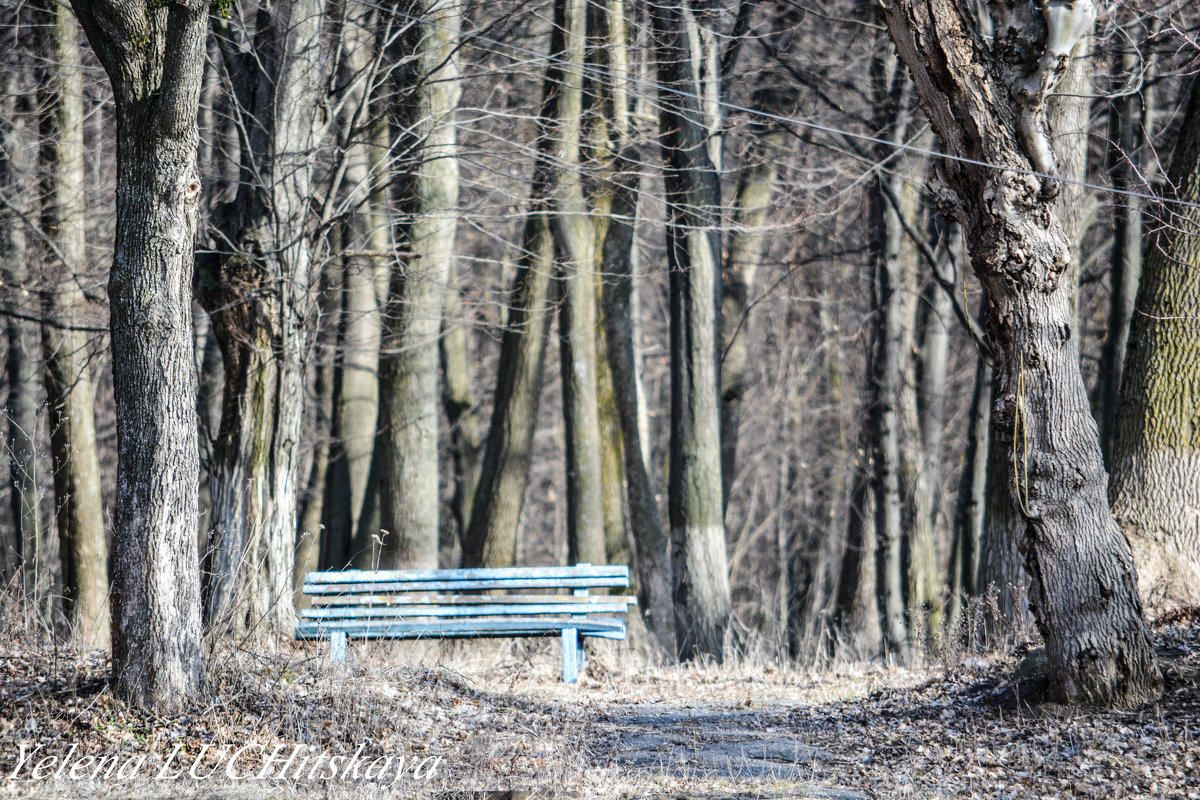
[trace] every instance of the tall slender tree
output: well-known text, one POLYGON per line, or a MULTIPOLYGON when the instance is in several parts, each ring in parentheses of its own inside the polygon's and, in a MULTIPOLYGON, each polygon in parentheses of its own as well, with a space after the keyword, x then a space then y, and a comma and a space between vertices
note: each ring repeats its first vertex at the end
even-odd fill
MULTIPOLYGON (((25 597, 36 598, 45 592, 44 576, 39 587, 38 553, 43 531, 39 501, 39 469, 36 436, 40 385, 37 376, 36 322, 11 313, 5 321, 6 347, 5 378, 6 382, 4 446, 8 464, 12 519, 12 539, 0 545, 0 577, 6 586, 17 576, 25 597)), ((35 139, 28 93, 13 91, 0 94, 0 263, 7 288, 6 305, 26 307, 33 305, 30 295, 29 247, 26 227, 31 205, 29 175, 34 174, 35 139)), ((2 62, 14 77, 13 86, 18 85, 15 58, 2 62)), ((15 47, 7 49, 11 55, 18 52, 15 47)))
POLYGON ((677 653, 683 660, 705 655, 721 661, 731 608, 725 534, 721 469, 719 373, 721 272, 720 187, 713 153, 719 153, 719 137, 710 137, 711 101, 718 81, 713 12, 688 5, 655 4, 651 10, 659 82, 668 92, 659 111, 667 205, 667 254, 670 288, 671 420, 669 507, 677 653))
POLYGON ((81 645, 104 648, 109 642, 108 557, 96 440, 93 381, 91 376, 88 334, 77 327, 85 298, 79 285, 87 265, 85 238, 83 70, 77 22, 66 7, 56 2, 46 2, 39 7, 43 60, 39 73, 41 122, 42 226, 45 239, 55 247, 48 257, 53 280, 44 297, 43 312, 48 320, 42 331, 46 391, 51 411, 50 423, 56 518, 60 541, 64 610, 81 645))

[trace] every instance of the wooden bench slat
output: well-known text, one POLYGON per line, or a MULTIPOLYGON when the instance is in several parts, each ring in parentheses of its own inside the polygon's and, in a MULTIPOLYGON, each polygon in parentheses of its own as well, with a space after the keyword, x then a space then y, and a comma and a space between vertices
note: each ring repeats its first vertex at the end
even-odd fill
POLYGON ((557 636, 565 629, 576 629, 581 634, 594 637, 624 639, 626 632, 624 621, 614 619, 595 619, 587 618, 567 619, 512 618, 504 620, 434 620, 418 622, 326 621, 303 621, 297 624, 295 635, 297 639, 327 639, 332 632, 342 632, 352 638, 361 639, 486 638, 526 636, 557 636))
POLYGON ((365 606, 373 605, 384 606, 455 605, 469 606, 494 604, 501 600, 506 604, 523 604, 566 603, 586 606, 599 604, 622 603, 629 605, 637 605, 637 597, 625 595, 598 595, 582 596, 549 594, 533 595, 466 595, 432 594, 427 596, 372 594, 355 594, 351 595, 317 595, 313 597, 314 606, 323 608, 365 606))
POLYGON ((609 577, 605 578, 546 578, 449 581, 407 582, 368 582, 325 584, 305 583, 302 593, 310 595, 323 595, 349 593, 412 592, 524 589, 547 588, 578 588, 627 587, 627 578, 609 577))
POLYGON ((432 570, 342 570, 308 573, 305 577, 305 584, 369 583, 374 582, 400 583, 417 582, 460 582, 524 579, 544 580, 555 579, 572 579, 576 580, 593 578, 606 579, 622 578, 628 581, 629 573, 628 567, 623 565, 578 565, 570 567, 538 567, 482 568, 432 570))
POLYGON ((550 603, 538 605, 528 604, 508 605, 494 603, 490 605, 468 606, 441 605, 389 607, 378 606, 370 607, 321 607, 302 610, 302 617, 308 619, 402 618, 409 617, 472 617, 518 615, 606 614, 627 613, 628 605, 621 603, 610 603, 590 605, 550 603))

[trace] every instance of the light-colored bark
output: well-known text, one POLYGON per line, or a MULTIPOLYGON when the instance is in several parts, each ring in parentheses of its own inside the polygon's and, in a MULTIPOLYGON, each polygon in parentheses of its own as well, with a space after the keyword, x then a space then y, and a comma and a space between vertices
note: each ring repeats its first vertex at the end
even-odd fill
POLYGON ((600 434, 596 384, 595 235, 579 172, 583 107, 583 63, 587 40, 587 0, 557 0, 551 51, 566 63, 560 76, 553 156, 560 173, 552 200, 552 226, 558 263, 561 298, 559 324, 566 447, 568 563, 604 563, 606 558, 601 477, 600 434))
POLYGON ((464 8, 459 0, 425 0, 414 4, 415 15, 431 24, 415 23, 404 36, 412 66, 397 73, 406 77, 397 88, 396 110, 402 135, 399 149, 412 160, 395 176, 393 192, 401 212, 396 239, 407 261, 394 267, 386 310, 380 364, 379 504, 382 543, 380 568, 436 568, 439 536, 438 455, 438 352, 444 293, 452 272, 458 215, 458 167, 455 111, 459 96, 458 32, 464 8))
POLYGON ((41 123, 42 231, 55 250, 49 272, 55 280, 44 298, 42 344, 45 367, 44 377, 50 412, 52 465, 62 578, 63 610, 80 645, 91 648, 108 647, 110 629, 107 564, 108 558, 95 430, 94 387, 88 366, 90 359, 88 334, 73 328, 85 299, 78 283, 86 267, 83 81, 79 34, 75 17, 61 4, 48 2, 39 8, 45 63, 38 73, 41 123))
POLYGON ((1030 600, 1046 646, 1052 691, 1067 701, 1131 708, 1159 696, 1163 683, 1142 614, 1133 557, 1105 502, 1107 486, 1096 427, 1092 419, 1073 338, 1072 287, 1061 279, 1071 263, 1070 240, 1055 210, 1056 182, 1027 172, 1050 173, 1056 170, 1045 132, 1044 99, 1068 63, 1075 42, 1090 31, 1096 8, 1082 1, 1054 21, 1055 36, 1038 33, 1038 8, 1019 3, 994 6, 995 39, 1027 45, 988 52, 974 22, 954 0, 894 0, 883 7, 886 24, 900 56, 909 67, 924 111, 949 153, 1013 170, 956 162, 939 163, 938 199, 965 227, 973 268, 985 291, 989 340, 996 357, 993 433, 1014 459, 1007 487, 1022 528, 1020 548, 1031 576, 1030 600))
POLYGON ((719 372, 721 275, 720 188, 713 155, 720 147, 708 126, 717 77, 713 32, 702 25, 691 7, 655 5, 651 10, 659 83, 680 93, 662 105, 660 122, 667 204, 667 254, 670 288, 671 412, 669 499, 673 589, 678 657, 686 660, 703 655, 721 661, 731 609, 721 478, 719 372))
POLYGON ((1142 258, 1143 270, 1130 334, 1113 450, 1111 498, 1114 516, 1129 539, 1142 581, 1141 590, 1148 603, 1171 606, 1200 603, 1200 424, 1200 335, 1194 322, 1200 314, 1200 211, 1194 204, 1200 203, 1200 81, 1193 81, 1189 103, 1171 162, 1166 199, 1193 203, 1191 207, 1162 203, 1156 219, 1160 221, 1146 242, 1142 258))
POLYGON ((371 168, 373 147, 363 126, 375 79, 373 12, 369 6, 346 4, 341 37, 344 54, 339 69, 339 82, 346 88, 342 96, 341 135, 345 160, 340 189, 344 217, 341 236, 342 282, 340 294, 338 353, 334 368, 332 422, 326 492, 323 502, 325 569, 342 569, 354 558, 355 537, 365 499, 378 422, 379 377, 378 373, 381 332, 381 300, 378 289, 382 258, 389 241, 385 227, 376 224, 374 186, 385 179, 371 168))
POLYGON ((222 345, 226 380, 221 429, 214 456, 212 564, 206 613, 209 624, 290 634, 295 616, 292 590, 297 519, 299 451, 304 402, 304 364, 310 348, 313 295, 309 220, 317 147, 324 130, 322 106, 328 62, 322 37, 326 0, 291 0, 259 14, 251 48, 226 54, 226 66, 234 89, 241 139, 241 178, 235 198, 217 209, 215 227, 222 255, 204 260, 198 277, 204 303, 222 345))
POLYGON ((133 0, 104 3, 76 0, 72 4, 112 84, 116 100, 117 154, 116 230, 109 293, 118 449, 117 488, 112 544, 112 671, 116 694, 131 705, 169 714, 183 708, 201 693, 206 674, 201 633, 199 562, 196 543, 198 469, 196 395, 190 277, 200 183, 197 167, 197 113, 207 31, 208 5, 165 4, 154 6, 133 0))

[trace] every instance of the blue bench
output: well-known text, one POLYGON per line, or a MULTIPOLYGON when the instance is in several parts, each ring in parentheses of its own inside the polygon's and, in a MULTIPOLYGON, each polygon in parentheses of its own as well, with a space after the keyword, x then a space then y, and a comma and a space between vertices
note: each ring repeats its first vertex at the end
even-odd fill
POLYGON ((628 587, 628 567, 580 564, 570 567, 494 568, 411 571, 375 571, 345 570, 307 573, 301 591, 312 598, 312 607, 303 610, 294 635, 299 640, 330 640, 331 660, 344 660, 348 639, 413 639, 561 637, 564 681, 572 684, 585 663, 584 637, 624 640, 627 634, 623 616, 636 601, 633 596, 589 595, 591 589, 628 587))

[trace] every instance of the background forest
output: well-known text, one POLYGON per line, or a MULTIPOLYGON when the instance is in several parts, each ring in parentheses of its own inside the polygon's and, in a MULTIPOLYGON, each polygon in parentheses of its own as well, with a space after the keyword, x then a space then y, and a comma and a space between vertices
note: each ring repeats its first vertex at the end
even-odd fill
MULTIPOLYGON (((986 200, 950 188, 970 152, 936 134, 879 5, 851 0, 747 0, 662 6, 636 0, 416 0, 401 4, 332 0, 214 3, 203 49, 175 64, 199 96, 197 172, 147 194, 182 195, 197 215, 189 341, 113 365, 110 295, 149 306, 184 285, 142 286, 110 274, 113 248, 140 231, 169 251, 152 213, 118 223, 120 155, 161 136, 141 92, 112 89, 105 68, 113 57, 82 34, 103 25, 51 0, 7 1, 0 10, 0 267, 8 513, 0 515, 0 581, 46 631, 110 643, 109 574, 124 568, 134 510, 119 511, 118 411, 123 394, 162 384, 189 399, 168 418, 141 418, 145 432, 198 422, 198 517, 169 506, 161 518, 195 532, 196 547, 167 538, 174 564, 197 558, 205 629, 291 633, 299 578, 315 569, 631 563, 649 640, 684 658, 758 650, 812 664, 832 657, 909 659, 952 642, 995 645, 1015 632, 1035 636, 1022 541, 1042 499, 1022 421, 1002 399, 1020 391, 991 369, 1004 354, 982 293, 979 225, 954 207, 986 200)), ((1110 479, 1112 510, 1134 550, 1143 598, 1157 606, 1195 605, 1200 587, 1200 491, 1196 457, 1200 156, 1200 13, 1191 1, 1120 3, 1098 10, 1082 0, 1039 5, 1040 45, 1026 60, 1059 55, 1059 16, 1092 11, 1041 88, 1034 133, 1014 122, 1029 157, 1017 168, 1056 186, 1043 192, 1071 247, 1061 271, 1073 319, 1067 328, 1086 392, 1110 479)), ((979 40, 1019 50, 984 4, 976 4, 979 40)), ((130 427, 121 448, 155 450, 130 427)), ((186 569, 167 582, 192 592, 186 569)))

